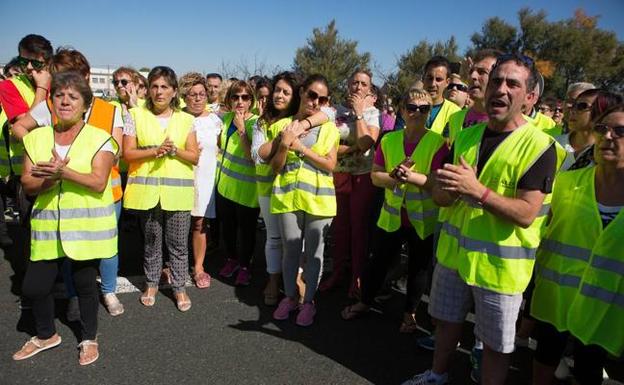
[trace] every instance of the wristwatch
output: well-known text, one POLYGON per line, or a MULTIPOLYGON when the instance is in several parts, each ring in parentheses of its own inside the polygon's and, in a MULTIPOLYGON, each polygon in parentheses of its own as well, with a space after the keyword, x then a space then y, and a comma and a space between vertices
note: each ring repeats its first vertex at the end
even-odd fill
POLYGON ((362 120, 363 118, 363 116, 361 115, 356 115, 356 120, 362 120))

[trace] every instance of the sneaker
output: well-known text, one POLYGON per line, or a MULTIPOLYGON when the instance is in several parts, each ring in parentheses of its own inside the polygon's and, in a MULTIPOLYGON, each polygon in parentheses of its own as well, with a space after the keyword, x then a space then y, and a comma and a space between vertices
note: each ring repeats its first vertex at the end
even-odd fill
POLYGON ((472 348, 470 359, 472 367, 470 374, 470 377, 472 381, 478 384, 480 383, 481 368, 483 351, 484 350, 480 349, 472 348))
POLYGON ((435 349, 435 335, 430 335, 422 337, 416 339, 416 344, 420 347, 427 350, 434 351, 435 349))
POLYGON ((235 282, 236 287, 237 286, 248 286, 250 283, 251 278, 251 274, 248 268, 246 267, 241 267, 238 272, 235 282))
POLYGON ((74 297, 69 298, 66 316, 68 321, 73 322, 79 321, 81 317, 80 312, 78 296, 74 296, 74 297))
POLYGON ((290 312, 296 310, 298 306, 298 302, 293 300, 288 297, 284 297, 280 302, 277 308, 273 314, 273 318, 277 320, 284 320, 288 319, 290 312))
POLYGON ((300 306, 300 310, 296 318, 296 323, 297 325, 306 327, 312 325, 316 311, 314 303, 310 302, 307 302, 300 306))
POLYGON ((107 293, 103 295, 104 304, 107 310, 111 316, 116 316, 120 315, 124 313, 124 308, 123 306, 115 294, 116 293, 107 293))
POLYGON ((226 262, 219 272, 219 275, 226 278, 230 278, 240 267, 237 260, 236 260, 229 258, 226 261, 226 262))
POLYGON ((414 377, 402 383, 402 385, 442 385, 447 384, 448 380, 448 374, 438 375, 434 374, 431 370, 428 370, 423 373, 415 375, 414 377))
POLYGON ((554 373, 554 376, 559 380, 564 380, 571 376, 571 371, 565 359, 562 358, 559 363, 554 373))

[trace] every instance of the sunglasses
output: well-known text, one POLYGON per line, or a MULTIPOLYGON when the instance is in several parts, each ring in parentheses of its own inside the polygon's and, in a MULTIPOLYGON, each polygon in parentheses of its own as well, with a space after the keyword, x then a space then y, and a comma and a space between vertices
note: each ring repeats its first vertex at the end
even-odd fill
POLYGON ((592 106, 593 105, 586 102, 577 102, 573 104, 572 108, 577 111, 584 111, 589 110, 592 106))
POLYGON ((128 85, 129 83, 130 82, 126 79, 123 79, 119 80, 113 80, 112 84, 116 87, 120 84, 124 87, 128 85))
POLYGON ((468 87, 462 84, 456 83, 450 83, 447 88, 449 91, 455 89, 462 92, 466 92, 468 91, 468 87))
POLYGON ((240 100, 244 101, 242 102, 247 102, 251 100, 251 95, 247 94, 234 94, 230 96, 230 100, 233 102, 240 100))
POLYGON ((325 104, 329 101, 329 97, 327 96, 320 96, 315 92, 316 91, 308 90, 306 94, 308 99, 313 100, 317 100, 318 98, 318 103, 321 104, 325 104))
POLYGON ((406 110, 411 113, 418 111, 422 114, 427 114, 430 110, 431 106, 427 104, 423 105, 411 104, 407 104, 406 106, 406 110))
POLYGON ((18 63, 21 67, 25 68, 28 66, 29 62, 35 70, 40 70, 44 67, 46 63, 44 61, 34 60, 36 59, 31 59, 20 56, 18 56, 18 63))
POLYGON ((624 126, 609 126, 605 124, 599 123, 594 125, 594 131, 602 136, 606 135, 607 131, 611 130, 612 134, 612 135, 615 139, 624 137, 624 126))

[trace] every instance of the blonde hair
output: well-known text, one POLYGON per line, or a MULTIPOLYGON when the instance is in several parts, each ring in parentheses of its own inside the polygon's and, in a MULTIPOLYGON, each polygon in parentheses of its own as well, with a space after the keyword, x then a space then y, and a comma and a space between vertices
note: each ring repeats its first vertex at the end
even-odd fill
POLYGON ((412 87, 408 91, 402 98, 400 106, 404 109, 408 103, 413 100, 417 100, 426 101, 430 105, 434 104, 430 94, 421 88, 412 87))
POLYGON ((183 75, 179 80, 179 90, 181 98, 185 98, 188 93, 193 86, 197 85, 202 85, 205 91, 207 90, 205 77, 201 74, 196 72, 190 72, 183 75))

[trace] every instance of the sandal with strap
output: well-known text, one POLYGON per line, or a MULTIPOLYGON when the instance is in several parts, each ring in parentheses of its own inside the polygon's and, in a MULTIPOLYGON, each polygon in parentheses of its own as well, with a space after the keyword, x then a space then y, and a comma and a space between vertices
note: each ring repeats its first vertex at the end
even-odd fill
POLYGON ((211 281, 211 277, 208 273, 204 272, 202 272, 194 275, 194 279, 196 287, 200 289, 206 288, 210 287, 211 281))
POLYGON ((20 361, 31 357, 45 350, 50 349, 59 345, 62 341, 61 337, 57 333, 48 339, 42 340, 35 336, 33 337, 23 345, 23 347, 12 356, 13 360, 20 361))
POLYGON ((190 310, 192 304, 190 299, 186 293, 185 292, 175 293, 176 303, 176 305, 179 311, 184 312, 190 310))
POLYGON ((155 287, 148 287, 142 294, 140 298, 140 302, 146 307, 150 307, 154 306, 155 302, 155 297, 158 291, 159 290, 155 287))
POLYGON ((401 333, 413 333, 418 330, 418 325, 416 321, 415 314, 412 314, 406 313, 399 329, 400 334, 401 333))
POLYGON ((96 361, 99 357, 98 344, 96 340, 84 340, 77 345, 80 350, 79 359, 79 364, 82 366, 88 365, 96 361))
POLYGON ((370 310, 369 308, 356 308, 357 304, 356 304, 345 307, 341 312, 341 316, 343 320, 352 320, 356 319, 361 318, 369 314, 370 310))

